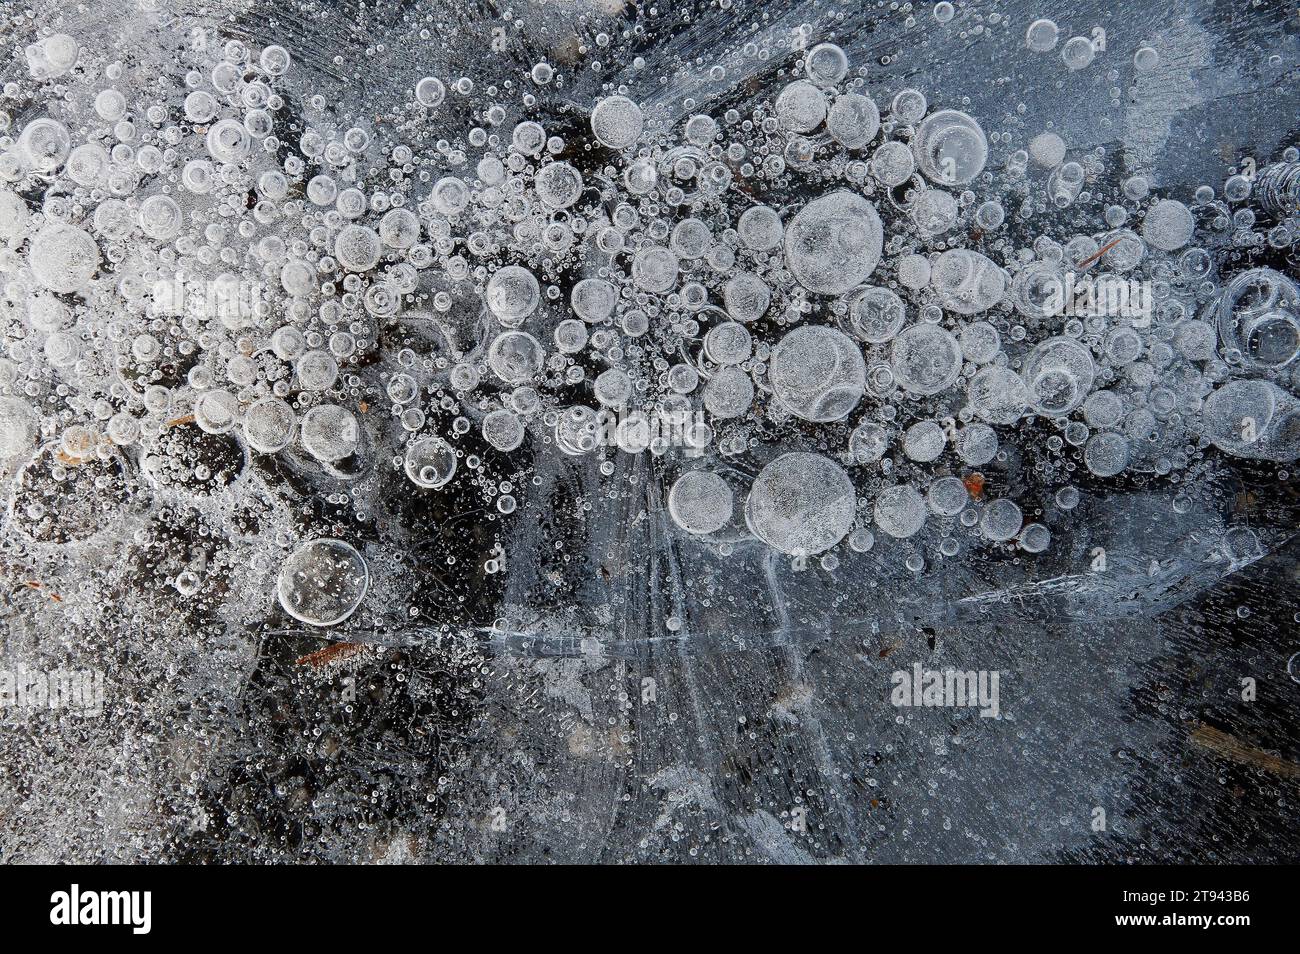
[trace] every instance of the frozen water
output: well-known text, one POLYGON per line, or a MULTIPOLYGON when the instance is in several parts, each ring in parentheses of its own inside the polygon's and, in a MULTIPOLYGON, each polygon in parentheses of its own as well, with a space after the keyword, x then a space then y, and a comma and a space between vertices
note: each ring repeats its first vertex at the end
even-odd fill
POLYGON ((1300 457, 1300 230, 1296 21, 1281 5, 1154 4, 930 3, 827 8, 788 0, 648 5, 522 2, 504 16, 445 2, 73 5, 26 0, 0 11, 0 473, 6 504, 0 538, 0 858, 19 860, 907 861, 1278 860, 1297 853, 1296 468, 1300 457), (996 713, 943 697, 904 705, 890 690, 915 669, 1001 674, 996 713), (88 669, 104 675, 102 706, 70 710, 27 691, 33 673, 88 669))

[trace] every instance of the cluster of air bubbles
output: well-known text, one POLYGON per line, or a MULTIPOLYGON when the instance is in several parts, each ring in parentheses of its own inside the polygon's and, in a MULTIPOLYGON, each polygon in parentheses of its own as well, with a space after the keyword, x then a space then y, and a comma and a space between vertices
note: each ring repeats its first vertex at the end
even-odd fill
MULTIPOLYGON (((537 516, 551 503, 527 497, 541 467, 589 467, 600 499, 629 490, 619 468, 640 454, 654 464, 668 523, 693 544, 742 559, 745 544, 836 567, 835 550, 924 567, 973 549, 1027 560, 1045 552, 1091 488, 1132 481, 1175 481, 1210 455, 1287 465, 1300 457, 1300 289, 1276 267, 1240 265, 1252 252, 1292 251, 1300 234, 1300 162, 1293 148, 1183 196, 1072 137, 1057 117, 973 116, 957 90, 875 86, 835 42, 786 53, 783 72, 743 105, 713 113, 693 100, 667 103, 612 84, 588 103, 581 128, 543 108, 572 67, 538 63, 525 77, 494 84, 457 76, 415 76, 388 116, 342 120, 301 84, 291 51, 208 36, 191 38, 174 94, 163 95, 86 39, 51 33, 26 48, 27 86, 48 107, 0 117, 0 464, 10 484, 11 529, 33 543, 76 545, 94 522, 146 495, 223 518, 240 495, 277 492, 268 474, 286 474, 361 521, 382 519, 377 474, 415 500, 478 497, 495 524, 537 516)), ((279 566, 273 585, 283 612, 310 626, 334 626, 361 607, 372 584, 364 544, 292 522, 287 505, 260 528, 279 566)), ((1116 53, 1095 30, 1067 37, 1052 20, 1037 19, 1024 30, 1025 56, 1055 55, 1068 75, 1116 53)), ((1142 42, 1129 52, 1137 74, 1163 69, 1160 47, 1142 42)), ((955 5, 936 3, 931 28, 950 29, 955 5)))

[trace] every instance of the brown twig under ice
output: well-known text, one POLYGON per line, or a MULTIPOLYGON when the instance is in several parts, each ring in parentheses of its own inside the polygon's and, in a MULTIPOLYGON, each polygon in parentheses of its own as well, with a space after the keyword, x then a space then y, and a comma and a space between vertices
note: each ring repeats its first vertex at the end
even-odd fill
POLYGON ((1231 735, 1218 729, 1201 724, 1190 734, 1190 741, 1196 746, 1210 753, 1250 767, 1262 769, 1289 778, 1300 778, 1300 765, 1286 760, 1257 748, 1247 745, 1231 735))
POLYGON ((32 580, 24 581, 24 585, 33 590, 44 591, 49 598, 55 602, 62 602, 62 597, 56 593, 44 587, 42 583, 32 580))
POLYGON ((1121 238, 1117 238, 1112 241, 1101 248, 1092 255, 1075 264, 1077 268, 1083 268, 1100 258, 1123 241, 1121 238))
POLYGON ((363 644, 358 644, 343 642, 338 642, 296 659, 296 665, 308 665, 314 668, 319 668, 354 657, 367 647, 363 644))

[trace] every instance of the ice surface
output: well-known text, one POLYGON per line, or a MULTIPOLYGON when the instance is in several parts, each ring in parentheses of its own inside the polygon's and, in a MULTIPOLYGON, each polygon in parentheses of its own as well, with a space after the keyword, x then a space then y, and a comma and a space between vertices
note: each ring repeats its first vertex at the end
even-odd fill
POLYGON ((564 0, 515 4, 134 1, 124 7, 23 1, 0 12, 0 479, 8 504, 0 534, 0 860, 951 862, 1295 860, 1299 764, 1295 472, 1300 453, 1298 21, 1280 5, 969 3, 851 5, 723 0, 652 7, 564 0))

